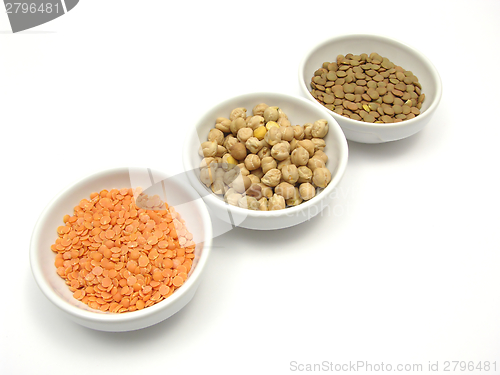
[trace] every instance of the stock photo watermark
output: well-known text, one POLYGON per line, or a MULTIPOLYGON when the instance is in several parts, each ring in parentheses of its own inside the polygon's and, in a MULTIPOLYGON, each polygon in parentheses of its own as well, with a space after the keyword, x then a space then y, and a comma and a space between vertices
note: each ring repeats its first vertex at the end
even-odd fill
POLYGON ((5 10, 8 16, 12 32, 15 33, 29 29, 51 21, 65 14, 74 8, 79 2, 79 0, 39 0, 19 1, 4 0, 5 10))
MULTIPOLYGON (((249 193, 250 189, 244 190, 243 176, 237 173, 223 184, 220 191, 215 192, 208 187, 213 179, 209 176, 203 176, 202 171, 206 172, 209 168, 191 170, 166 178, 162 176, 154 176, 149 169, 129 169, 131 188, 141 187, 146 194, 159 196, 163 199, 170 198, 173 206, 189 205, 190 201, 186 200, 180 200, 176 197, 167 197, 168 193, 164 186, 170 181, 182 186, 192 186, 198 194, 198 198, 204 201, 209 212, 219 219, 214 227, 213 234, 214 238, 239 227, 245 227, 247 219, 251 219, 255 212, 260 212, 259 208, 249 206, 253 202, 257 202, 261 199, 267 200, 265 192, 258 189, 249 193), (235 195, 238 199, 233 201, 235 195), (246 198, 251 197, 253 201, 246 198), (207 183, 203 182, 207 179, 207 183)), ((330 190, 317 189, 316 196, 322 198, 292 206, 286 206, 279 210, 269 211, 271 215, 279 215, 285 220, 292 218, 292 222, 297 223, 305 221, 317 216, 338 218, 350 215, 349 203, 355 193, 355 189, 351 187, 337 187, 330 190)), ((240 170, 236 167, 235 172, 240 170)))
POLYGON ((348 203, 349 200, 354 193, 354 189, 349 187, 336 186, 331 192, 326 193, 321 191, 321 189, 317 189, 317 194, 326 194, 327 196, 325 199, 320 201, 318 205, 312 205, 303 210, 301 210, 294 212, 287 212, 286 216, 296 216, 313 217, 317 216, 324 217, 333 217, 337 218, 346 216, 350 214, 350 207, 348 203))
POLYGON ((419 363, 391 363, 381 362, 361 361, 363 360, 338 363, 326 360, 315 363, 309 363, 294 361, 289 361, 289 370, 292 372, 335 372, 339 373, 358 372, 396 372, 407 373, 430 372, 449 372, 454 374, 459 373, 496 373, 500 368, 497 361, 459 361, 455 360, 445 361, 430 361, 419 363))

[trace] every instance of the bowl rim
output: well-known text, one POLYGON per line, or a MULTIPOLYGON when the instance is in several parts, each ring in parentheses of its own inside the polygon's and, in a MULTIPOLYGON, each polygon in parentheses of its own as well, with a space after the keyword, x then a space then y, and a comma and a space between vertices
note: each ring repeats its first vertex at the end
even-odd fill
POLYGON ((341 128, 336 119, 331 116, 326 109, 315 105, 305 98, 277 92, 271 92, 263 91, 261 92, 252 92, 231 97, 220 102, 210 108, 198 118, 196 123, 192 130, 187 134, 183 150, 183 163, 186 172, 190 174, 190 181, 194 179, 199 186, 209 192, 203 199, 207 199, 210 204, 215 206, 220 209, 227 209, 248 217, 259 219, 283 216, 290 216, 308 209, 316 205, 335 189, 342 178, 345 172, 347 166, 349 153, 347 140, 341 128), (234 206, 228 204, 218 196, 210 192, 192 172, 198 168, 198 165, 194 166, 188 165, 190 160, 192 151, 189 147, 192 137, 199 139, 198 128, 206 124, 205 118, 209 112, 217 111, 220 108, 224 107, 229 103, 235 101, 246 101, 256 99, 256 103, 261 97, 269 95, 279 97, 288 101, 296 102, 323 113, 323 118, 328 119, 329 131, 335 132, 339 141, 340 152, 339 153, 339 163, 336 174, 332 175, 332 179, 326 188, 324 188, 321 192, 311 199, 296 206, 274 211, 256 211, 234 206))
POLYGON ((343 122, 341 126, 347 126, 349 125, 357 127, 361 126, 366 128, 366 130, 370 130, 381 127, 386 128, 402 128, 416 123, 425 119, 433 113, 437 107, 442 97, 442 80, 436 68, 429 58, 418 49, 399 39, 378 34, 354 33, 352 34, 344 34, 338 35, 324 39, 309 48, 299 64, 299 86, 303 94, 312 102, 316 105, 322 107, 334 118, 343 122), (325 107, 321 104, 313 97, 308 89, 304 76, 304 68, 311 57, 316 51, 329 44, 336 41, 353 39, 355 38, 363 38, 382 41, 391 43, 404 50, 416 55, 430 71, 432 79, 436 87, 436 95, 428 108, 420 114, 412 119, 396 123, 370 123, 352 119, 339 115, 325 107))
MULTIPOLYGON (((131 169, 145 169, 137 167, 118 167, 100 171, 81 178, 69 184, 55 195, 44 208, 37 221, 32 232, 30 243, 29 257, 32 274, 37 284, 45 296, 59 308, 70 315, 85 321, 96 323, 116 324, 133 321, 146 319, 173 305, 185 295, 198 281, 206 265, 212 246, 212 228, 210 216, 206 207, 199 198, 199 196, 191 186, 182 186, 193 198, 194 202, 200 210, 200 219, 204 224, 204 232, 203 251, 193 272, 183 285, 167 298, 147 308, 126 313, 118 314, 88 311, 80 308, 68 302, 55 293, 53 289, 43 275, 42 265, 39 259, 41 250, 39 244, 40 240, 44 234, 41 229, 43 222, 49 218, 52 210, 63 197, 74 189, 90 180, 127 171, 131 169)), ((165 178, 172 176, 160 170, 149 168, 152 172, 165 178)))

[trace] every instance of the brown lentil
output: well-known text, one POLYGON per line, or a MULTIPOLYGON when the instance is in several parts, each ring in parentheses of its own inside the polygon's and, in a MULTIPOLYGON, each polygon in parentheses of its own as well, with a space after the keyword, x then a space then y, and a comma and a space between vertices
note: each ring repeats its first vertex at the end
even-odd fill
POLYGON ((361 121, 368 122, 382 123, 399 122, 413 118, 421 113, 421 108, 426 96, 421 91, 421 86, 417 78, 411 71, 407 71, 396 65, 387 58, 374 52, 369 55, 364 53, 359 55, 348 54, 344 55, 338 55, 336 61, 332 63, 328 62, 323 63, 322 67, 315 72, 311 82, 311 93, 314 98, 328 109, 342 116, 361 121), (366 107, 372 104, 385 104, 389 107, 371 109, 379 112, 369 112, 366 107), (330 91, 326 92, 326 87, 331 87, 330 91), (340 103, 335 101, 341 99, 340 103))

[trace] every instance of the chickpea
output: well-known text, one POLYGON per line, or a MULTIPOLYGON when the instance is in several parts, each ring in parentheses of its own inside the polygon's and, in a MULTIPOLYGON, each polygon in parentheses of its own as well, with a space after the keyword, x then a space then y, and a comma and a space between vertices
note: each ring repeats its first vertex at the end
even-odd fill
POLYGON ((298 125, 292 127, 294 132, 294 137, 296 140, 300 140, 304 139, 304 129, 302 126, 298 125))
POLYGON ((313 185, 309 183, 302 183, 299 187, 299 191, 300 197, 304 200, 309 200, 313 198, 316 194, 316 193, 315 189, 313 185))
MULTIPOLYGON (((259 168, 257 169, 253 171, 252 170, 252 174, 260 180, 263 177, 264 173, 262 170, 262 168, 259 168)), ((261 161, 262 163, 262 160, 261 161)))
POLYGON ((217 142, 211 141, 206 141, 201 144, 200 152, 200 156, 207 157, 215 157, 217 153, 217 142))
POLYGON ((294 138, 290 143, 290 149, 291 153, 298 145, 299 140, 298 142, 298 140, 294 138))
POLYGON ((312 138, 311 141, 314 145, 314 148, 315 152, 319 150, 323 151, 326 146, 326 143, 324 139, 318 138, 312 138))
POLYGON ((231 185, 234 180, 240 175, 240 171, 239 168, 234 168, 225 172, 223 178, 223 182, 227 185, 231 185))
POLYGON ((202 168, 200 172, 200 179, 204 185, 205 184, 208 188, 215 180, 214 172, 213 168, 202 168))
POLYGON ((238 200, 236 206, 242 208, 247 209, 251 209, 253 210, 258 209, 258 201, 256 206, 255 202, 250 198, 256 199, 252 197, 248 197, 244 194, 242 194, 240 198, 238 200), (257 205, 257 209, 256 207, 257 205))
POLYGON ((255 174, 252 173, 248 175, 248 179, 249 177, 253 185, 254 184, 260 183, 260 178, 255 175, 255 174))
POLYGON ((230 129, 233 135, 237 135, 238 131, 242 128, 245 128, 246 126, 246 122, 244 118, 238 117, 231 122, 230 129))
POLYGON ((213 141, 217 142, 218 145, 223 145, 224 139, 224 133, 220 130, 216 128, 212 128, 214 129, 211 129, 208 135, 208 141, 213 141))
POLYGON ((299 192, 299 188, 295 187, 294 188, 294 196, 286 200, 286 204, 289 206, 296 206, 302 203, 303 201, 302 197, 301 197, 299 192))
POLYGON ((293 138, 294 140, 294 132, 292 127, 291 126, 285 127, 281 126, 280 129, 281 135, 281 139, 288 142, 292 141, 293 138))
POLYGON ((248 209, 253 210, 258 210, 260 205, 255 197, 246 196, 242 196, 238 201, 238 205, 239 207, 248 209))
POLYGON ((324 151, 326 145, 325 138, 328 133, 328 122, 324 118, 308 124, 293 126, 284 111, 276 106, 270 107, 263 102, 253 107, 252 114, 247 115, 247 109, 243 107, 233 109, 228 118, 217 117, 214 128, 209 131, 207 141, 202 143, 199 152, 203 159, 200 164, 200 180, 217 195, 222 195, 228 204, 249 209, 266 211, 283 209, 289 206, 295 206, 315 196, 317 188, 325 188, 331 180, 331 173, 326 167, 328 157, 324 151))
POLYGON ((289 199, 293 197, 294 193, 294 186, 290 184, 287 182, 282 182, 276 186, 275 189, 275 193, 282 196, 286 199, 289 199))
POLYGON ((246 141, 245 145, 248 150, 253 154, 257 154, 264 145, 264 142, 255 137, 251 137, 246 141))
POLYGON ((263 116, 264 114, 265 108, 266 110, 269 106, 268 105, 264 103, 260 103, 255 106, 254 107, 252 111, 253 115, 256 116, 263 116))
POLYGON ((298 170, 297 166, 293 164, 291 164, 284 166, 281 170, 282 176, 282 180, 289 183, 289 184, 293 185, 297 182, 299 177, 298 170))
POLYGON ((227 188, 225 193, 224 194, 224 199, 228 200, 227 199, 227 197, 232 194, 237 193, 235 189, 231 187, 227 188))
POLYGON ((273 127, 269 128, 264 137, 264 139, 270 146, 274 146, 275 145, 281 141, 281 133, 279 127, 273 127))
POLYGON ((255 129, 253 134, 257 139, 262 140, 264 139, 265 135, 267 132, 267 128, 264 126, 259 126, 259 127, 255 129))
POLYGON ((321 159, 312 157, 314 158, 309 159, 307 166, 310 170, 314 172, 317 168, 325 168, 325 164, 321 159))
POLYGON ((245 176, 248 176, 250 173, 246 167, 244 163, 244 162, 237 164, 237 167, 239 167, 240 173, 245 176))
POLYGON ((247 154, 247 152, 246 148, 244 144, 239 142, 235 144, 229 149, 230 155, 237 160, 244 160, 247 154))
POLYGON ((282 117, 278 118, 277 122, 280 127, 291 127, 291 123, 288 119, 288 118, 287 118, 282 117))
POLYGON ((284 111, 280 108, 277 108, 278 114, 278 119, 288 119, 288 117, 284 111))
POLYGON ((253 130, 249 128, 245 127, 246 128, 240 128, 237 133, 237 138, 240 142, 245 143, 249 138, 253 136, 253 130))
POLYGON ((255 115, 251 117, 247 123, 247 127, 253 130, 255 130, 261 126, 263 126, 265 122, 263 117, 259 115, 255 115))
POLYGON ((268 211, 268 199, 265 197, 263 197, 258 200, 259 204, 259 210, 262 211, 268 211))
POLYGON ((313 175, 312 180, 313 184, 317 186, 317 187, 324 188, 330 183, 331 179, 331 174, 330 172, 327 168, 323 167, 319 167, 321 168, 317 168, 313 171, 313 175))
POLYGON ((214 162, 209 165, 209 167, 212 171, 215 175, 215 173, 219 168, 220 164, 217 162, 222 158, 214 157, 214 162))
POLYGON ((222 160, 221 167, 224 171, 227 171, 236 167, 238 163, 237 162, 229 153, 227 153, 222 156, 222 160))
POLYGON ((310 183, 312 180, 313 173, 308 167, 304 166, 300 166, 299 168, 298 166, 298 171, 299 177, 297 181, 299 183, 306 183, 306 182, 310 183))
POLYGON ((250 171, 252 171, 260 167, 261 166, 261 162, 260 158, 256 155, 254 154, 250 154, 246 156, 244 163, 245 163, 245 167, 250 171))
POLYGON ((271 198, 274 193, 273 188, 266 185, 261 182, 261 183, 258 184, 261 188, 262 195, 267 198, 271 198))
POLYGON ((288 165, 292 164, 291 161, 291 157, 287 157, 287 158, 281 161, 280 160, 277 166, 277 169, 282 170, 283 167, 288 165))
POLYGON ((256 184, 252 184, 246 191, 246 195, 249 196, 251 196, 257 199, 258 200, 263 197, 262 193, 262 189, 260 185, 256 184))
POLYGON ((232 121, 236 119, 237 118, 241 118, 244 120, 246 117, 246 112, 247 112, 246 108, 240 107, 232 110, 230 114, 230 118, 228 118, 232 121))
POLYGON ((270 157, 265 157, 262 159, 261 160, 261 167, 264 174, 268 172, 269 170, 274 169, 277 167, 277 163, 275 159, 274 158, 269 156, 270 157))
POLYGON ((264 157, 268 157, 271 156, 271 152, 268 146, 263 146, 259 152, 257 153, 260 158, 263 159, 264 157))
POLYGON ((219 145, 217 145, 217 150, 216 157, 222 157, 227 153, 227 149, 223 146, 219 145))
POLYGON ((252 183, 248 176, 239 175, 233 182, 232 181, 231 187, 233 187, 237 192, 242 194, 243 193, 250 187, 252 183))
POLYGON ((328 156, 321 150, 316 150, 314 156, 313 154, 313 158, 319 158, 326 164, 328 160, 328 156))
POLYGON ((268 130, 273 127, 280 128, 279 124, 277 122, 273 121, 268 121, 265 126, 267 130, 268 130))
POLYGON ((297 167, 306 165, 309 159, 309 154, 307 150, 303 147, 299 146, 293 150, 291 154, 291 162, 297 166, 297 167))
POLYGON ((214 173, 214 180, 223 180, 223 176, 225 175, 225 171, 221 168, 217 168, 216 170, 215 168, 213 175, 214 173))
POLYGON ((311 139, 312 137, 312 128, 313 124, 309 123, 305 123, 307 124, 304 124, 304 138, 307 139, 311 139))
POLYGON ((273 187, 277 186, 279 183, 281 179, 281 171, 275 168, 271 169, 265 173, 265 175, 261 178, 261 182, 268 186, 273 187))
POLYGON ((223 143, 223 146, 228 150, 235 144, 239 142, 237 138, 234 135, 230 134, 228 135, 227 135, 223 143))
POLYGON ((270 121, 274 121, 278 120, 279 116, 278 111, 276 107, 267 107, 264 111, 263 116, 265 120, 266 123, 270 121))
POLYGON ((222 180, 217 180, 215 181, 214 181, 211 187, 212 192, 218 195, 223 195, 225 191, 226 186, 222 180))
POLYGON ((324 138, 328 132, 329 129, 327 120, 323 119, 314 122, 311 131, 312 137, 319 138, 324 138))
POLYGON ((215 160, 214 157, 205 157, 207 158, 203 158, 200 164, 200 168, 205 168, 209 166, 215 160))
POLYGON ((309 155, 309 157, 311 157, 313 156, 315 151, 314 148, 314 144, 311 140, 307 139, 305 139, 298 142, 298 145, 304 148, 308 151, 309 155))
POLYGON ((227 203, 234 206, 238 206, 238 201, 243 197, 242 194, 237 193, 233 193, 226 197, 226 199, 227 203))
POLYGON ((281 161, 287 158, 290 154, 289 155, 290 149, 290 144, 287 142, 283 141, 274 145, 271 150, 271 154, 276 160, 281 161))
POLYGON ((273 210, 278 210, 285 209, 286 205, 285 203, 285 199, 282 195, 274 194, 268 201, 268 210, 272 211, 273 210))
POLYGON ((219 117, 216 121, 215 128, 223 132, 224 133, 228 133, 230 132, 230 128, 231 120, 227 119, 228 118, 219 117))

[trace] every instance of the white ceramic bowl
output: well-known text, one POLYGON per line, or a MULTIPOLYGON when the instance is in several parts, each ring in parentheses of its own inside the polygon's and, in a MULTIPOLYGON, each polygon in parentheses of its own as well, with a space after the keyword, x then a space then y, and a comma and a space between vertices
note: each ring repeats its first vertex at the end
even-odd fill
POLYGON ((212 227, 209 213, 199 196, 187 183, 175 178, 169 178, 164 173, 148 169, 132 168, 120 168, 103 171, 85 178, 62 191, 51 201, 42 213, 33 231, 30 247, 30 262, 34 277, 41 290, 49 300, 64 312, 75 322, 92 329, 115 332, 136 330, 153 325, 171 316, 181 309, 192 299, 199 284, 211 249, 212 239, 212 227), (136 187, 140 186, 148 193, 157 194, 164 200, 163 188, 166 192, 168 206, 173 206, 185 221, 187 228, 193 235, 193 239, 197 244, 192 269, 186 282, 171 295, 161 302, 141 310, 118 314, 93 310, 85 304, 75 299, 65 282, 58 275, 54 264, 55 254, 50 248, 58 236, 55 229, 62 224, 62 219, 65 214, 73 215, 73 208, 84 198, 88 198, 91 193, 105 189, 136 187))
POLYGON ((440 77, 436 69, 427 57, 415 49, 402 42, 382 36, 365 34, 354 34, 337 36, 324 41, 316 45, 306 53, 299 66, 299 82, 300 88, 304 95, 316 105, 325 108, 337 121, 343 130, 348 140, 364 143, 380 143, 402 139, 410 136, 420 131, 428 124, 440 101, 442 93, 442 86, 440 77), (422 86, 422 91, 425 95, 425 100, 421 109, 421 114, 412 119, 396 123, 381 124, 364 122, 350 119, 337 114, 321 105, 310 93, 311 88, 310 83, 315 71, 320 68, 325 61, 335 61, 338 54, 345 54, 349 53, 358 54, 375 52, 408 70, 412 71, 418 78, 422 86))
POLYGON ((240 227, 258 230, 271 230, 289 227, 307 221, 321 212, 334 198, 335 194, 334 190, 344 174, 348 157, 348 147, 344 134, 335 119, 322 106, 317 106, 305 99, 277 93, 262 92, 246 94, 226 100, 208 111, 199 119, 192 130, 188 135, 184 146, 183 157, 184 166, 191 184, 203 198, 210 210, 215 216, 234 227, 240 227), (207 140, 208 132, 214 127, 217 116, 229 118, 230 111, 238 107, 245 107, 250 116, 253 107, 260 103, 265 103, 271 106, 278 106, 286 113, 292 125, 301 125, 321 119, 327 119, 329 126, 329 132, 325 138, 326 144, 325 152, 329 158, 327 165, 332 175, 332 179, 329 185, 312 199, 297 206, 276 211, 254 211, 230 205, 224 202, 222 198, 212 193, 199 179, 199 166, 202 159, 197 152, 201 143, 207 140))

